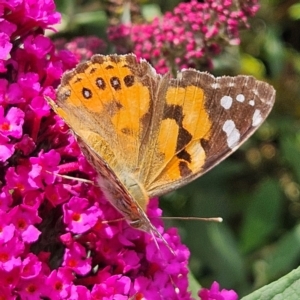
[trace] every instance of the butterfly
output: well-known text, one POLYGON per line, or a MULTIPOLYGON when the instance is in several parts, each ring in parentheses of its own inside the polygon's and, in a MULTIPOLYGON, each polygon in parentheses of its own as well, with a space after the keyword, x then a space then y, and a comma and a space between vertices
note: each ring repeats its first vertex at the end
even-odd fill
POLYGON ((179 188, 202 175, 222 161, 248 139, 267 117, 275 101, 275 91, 272 86, 250 76, 240 75, 233 77, 215 77, 207 73, 191 69, 183 70, 177 74, 177 78, 170 78, 169 74, 163 75, 157 74, 154 68, 144 60, 138 60, 134 54, 125 55, 95 55, 88 61, 80 64, 74 69, 65 73, 57 90, 57 101, 46 98, 51 107, 68 125, 76 136, 79 145, 87 159, 98 173, 98 183, 105 196, 122 215, 131 226, 159 237, 164 241, 163 237, 152 224, 146 214, 147 203, 151 197, 159 196, 179 188))

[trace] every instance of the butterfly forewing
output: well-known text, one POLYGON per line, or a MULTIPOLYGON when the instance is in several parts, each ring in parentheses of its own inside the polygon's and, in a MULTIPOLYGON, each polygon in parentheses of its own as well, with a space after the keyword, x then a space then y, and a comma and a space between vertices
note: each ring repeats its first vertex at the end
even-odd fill
POLYGON ((147 62, 138 62, 134 55, 121 56, 117 55, 108 56, 94 55, 90 61, 80 64, 73 70, 64 74, 57 92, 57 104, 59 108, 51 106, 64 119, 74 132, 86 144, 117 173, 124 172, 133 172, 138 168, 141 157, 145 150, 147 136, 153 114, 153 95, 158 89, 158 84, 161 78, 147 62))
POLYGON ((268 115, 273 105, 275 98, 275 91, 273 87, 250 76, 222 77, 216 78, 209 74, 192 70, 185 70, 180 73, 178 79, 171 79, 168 84, 168 88, 164 98, 165 104, 165 110, 160 125, 155 151, 157 152, 156 157, 161 157, 161 165, 152 172, 151 176, 147 178, 146 186, 150 196, 160 195, 183 185, 206 172, 224 159, 234 151, 258 128, 268 115))

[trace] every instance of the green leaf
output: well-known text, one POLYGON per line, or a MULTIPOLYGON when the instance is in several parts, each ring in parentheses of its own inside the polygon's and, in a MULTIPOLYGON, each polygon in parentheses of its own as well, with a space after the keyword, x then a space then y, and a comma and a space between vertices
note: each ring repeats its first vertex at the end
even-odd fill
POLYGON ((157 4, 153 4, 153 3, 151 4, 146 4, 142 6, 142 14, 144 18, 148 21, 152 21, 155 17, 160 17, 162 14, 160 8, 157 4))
POLYGON ((300 136, 297 132, 294 136, 294 134, 287 134, 281 138, 280 146, 282 151, 282 155, 286 160, 294 171, 299 181, 300 181, 300 167, 299 169, 300 161, 300 136))
POLYGON ((244 74, 250 74, 256 77, 257 78, 264 78, 266 72, 265 67, 261 60, 257 59, 254 57, 248 54, 244 54, 246 53, 242 54, 241 55, 241 73, 244 74))
POLYGON ((276 28, 269 28, 268 32, 269 33, 265 35, 264 40, 263 48, 265 53, 265 57, 269 64, 268 65, 270 69, 269 72, 273 75, 271 76, 275 78, 281 72, 284 67, 284 63, 285 51, 282 41, 278 38, 278 29, 276 28))
POLYGON ((245 220, 241 232, 241 248, 244 253, 247 253, 261 245, 265 243, 266 238, 278 227, 278 221, 280 214, 282 204, 280 195, 281 195, 279 187, 276 181, 271 179, 267 179, 262 182, 257 190, 251 197, 252 198, 248 206, 245 210, 245 220))
POLYGON ((300 300, 300 267, 276 281, 242 298, 241 300, 296 300, 300 300))
POLYGON ((296 4, 291 5, 288 10, 289 15, 291 19, 295 20, 299 20, 300 18, 300 3, 296 3, 296 4))
POLYGON ((266 273, 264 277, 269 281, 273 280, 291 269, 296 264, 299 259, 300 253, 300 225, 297 225, 293 230, 284 235, 282 239, 278 241, 275 249, 272 254, 267 257, 265 261, 267 266, 265 270, 266 273))
POLYGON ((189 286, 189 290, 191 293, 193 298, 197 299, 198 297, 198 292, 201 288, 201 286, 194 276, 192 272, 190 271, 189 270, 188 276, 189 286))

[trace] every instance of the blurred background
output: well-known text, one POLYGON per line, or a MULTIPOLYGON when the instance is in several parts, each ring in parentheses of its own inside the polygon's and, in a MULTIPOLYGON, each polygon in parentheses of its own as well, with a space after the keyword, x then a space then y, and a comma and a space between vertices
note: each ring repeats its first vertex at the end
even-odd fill
POLYGON ((132 52, 147 59, 161 72, 172 71, 185 67, 193 67, 200 70, 207 70, 216 75, 250 74, 273 85, 277 92, 275 106, 267 120, 260 128, 243 146, 227 159, 208 173, 183 188, 163 197, 159 202, 165 216, 223 217, 224 222, 219 224, 191 221, 166 221, 166 227, 174 226, 178 228, 183 242, 190 248, 191 289, 197 291, 200 285, 208 286, 215 280, 228 289, 233 288, 242 296, 279 278, 298 266, 300 262, 300 195, 299 191, 300 173, 300 7, 300 1, 259 1, 191 1, 101 0, 56 0, 56 5, 64 18, 54 37, 59 48, 66 48, 76 53, 81 60, 89 58, 92 53, 123 53, 132 52), (207 20, 191 20, 200 8, 206 8, 207 20), (222 23, 222 16, 232 13, 232 19, 228 18, 222 23), (210 34, 205 29, 207 24, 215 30, 210 34), (228 13, 221 6, 228 2, 228 13), (155 21, 155 17, 163 17, 164 21, 155 21), (222 5, 213 11, 214 3, 222 5), (228 27, 228 19, 232 21, 228 27), (176 37, 182 37, 177 42, 176 37))

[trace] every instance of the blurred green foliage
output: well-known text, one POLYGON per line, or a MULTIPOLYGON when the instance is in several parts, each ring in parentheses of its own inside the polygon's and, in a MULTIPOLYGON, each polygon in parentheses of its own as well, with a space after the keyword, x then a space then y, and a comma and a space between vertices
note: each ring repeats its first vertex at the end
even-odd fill
MULTIPOLYGON (((167 226, 176 226, 179 230, 183 241, 191 250, 190 268, 191 272, 191 289, 195 291, 199 290, 199 285, 208 286, 216 279, 223 287, 235 289, 240 295, 245 295, 281 277, 297 267, 300 262, 300 229, 298 220, 300 215, 300 121, 300 4, 295 1, 263 0, 258 15, 250 20, 250 27, 241 33, 241 46, 229 46, 214 62, 213 73, 218 74, 251 74, 260 79, 270 82, 277 91, 276 103, 271 115, 254 136, 241 147, 238 151, 207 174, 183 188, 166 196, 161 199, 161 206, 166 216, 195 216, 204 217, 221 216, 224 220, 223 224, 218 224, 190 221, 168 221, 167 226)), ((108 23, 107 14, 104 10, 105 1, 92 1, 56 0, 57 6, 63 17, 63 22, 57 35, 67 38, 79 36, 96 35, 106 40, 106 30, 108 23)), ((146 19, 173 9, 179 1, 141 1, 136 1, 141 5, 143 14, 146 19)), ((300 276, 296 271, 291 276, 295 282, 300 276)), ((277 299, 298 299, 296 295, 277 299)), ((273 299, 270 295, 260 299, 273 299)), ((246 299, 259 299, 254 297, 246 299)), ((281 285, 287 284, 281 281, 281 285)))

